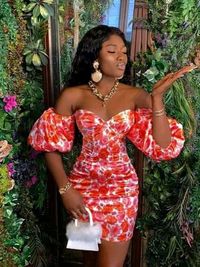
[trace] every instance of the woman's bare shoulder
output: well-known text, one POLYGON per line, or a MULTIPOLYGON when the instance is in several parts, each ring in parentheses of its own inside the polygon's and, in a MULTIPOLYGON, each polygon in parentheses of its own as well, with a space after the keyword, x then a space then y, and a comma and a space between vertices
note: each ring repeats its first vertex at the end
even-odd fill
POLYGON ((131 85, 120 83, 121 88, 125 91, 129 91, 131 94, 135 94, 140 92, 142 89, 142 91, 145 89, 141 88, 131 85))
POLYGON ((77 96, 83 92, 83 91, 86 87, 86 85, 77 85, 79 86, 75 86, 63 88, 61 92, 60 93, 60 97, 67 97, 65 96, 69 97, 71 96, 73 97, 74 95, 77 96))
POLYGON ((62 89, 62 90, 56 102, 55 108, 58 113, 65 115, 71 115, 80 101, 86 88, 86 86, 85 85, 82 85, 78 86, 69 87, 62 89))
POLYGON ((138 87, 130 85, 122 84, 122 87, 127 94, 129 94, 130 97, 135 104, 136 107, 139 108, 151 108, 151 97, 149 93, 143 88, 142 87, 138 87))

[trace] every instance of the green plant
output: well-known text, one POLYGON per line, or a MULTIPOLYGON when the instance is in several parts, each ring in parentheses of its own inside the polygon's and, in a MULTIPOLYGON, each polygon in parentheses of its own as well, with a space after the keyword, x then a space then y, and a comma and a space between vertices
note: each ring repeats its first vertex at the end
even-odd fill
MULTIPOLYGON (((144 184, 143 193, 146 200, 146 208, 145 212, 138 222, 138 227, 143 234, 148 240, 146 252, 147 266, 161 267, 178 266, 199 266, 199 220, 200 220, 198 208, 200 204, 198 196, 200 185, 199 174, 200 151, 199 146, 200 138, 199 133, 200 81, 200 76, 197 70, 176 81, 165 96, 165 104, 168 115, 174 117, 183 124, 186 140, 184 148, 182 152, 178 158, 167 162, 155 163, 150 160, 146 160, 144 176, 144 184)), ((182 66, 191 62, 194 58, 196 48, 199 43, 199 19, 200 11, 197 7, 199 3, 195 0, 187 1, 172 1, 167 6, 166 1, 153 1, 149 0, 149 27, 153 34, 154 49, 138 55, 138 60, 134 62, 133 67, 136 73, 136 83, 150 92, 154 83, 168 72, 176 70, 182 66)))
POLYGON ((36 67, 38 67, 42 65, 47 65, 48 61, 48 56, 44 51, 44 47, 41 39, 40 39, 35 42, 37 43, 32 43, 24 49, 24 53, 23 54, 25 57, 26 63, 29 65, 33 64, 36 67))
MULTIPOLYGON (((0 133, 1 149, 0 168, 1 172, 0 179, 1 188, 0 197, 0 219, 1 223, 0 232, 0 265, 8 267, 23 267, 31 264, 34 266, 45 266, 46 254, 40 255, 41 250, 37 249, 42 247, 41 236, 36 217, 36 210, 44 207, 46 185, 45 180, 45 171, 40 158, 40 165, 41 180, 37 180, 37 175, 40 175, 37 171, 35 165, 39 158, 31 154, 27 146, 26 138, 32 124, 42 111, 43 107, 41 104, 43 100, 42 83, 42 72, 38 73, 39 67, 34 71, 33 67, 31 73, 26 71, 24 67, 24 58, 23 54, 26 44, 31 41, 44 36, 45 32, 42 21, 42 16, 37 16, 41 23, 30 29, 29 16, 24 16, 23 10, 26 5, 24 0, 17 0, 15 1, 1 1, 0 18, 0 52, 4 55, 0 63, 0 133), (40 32, 38 29, 40 24, 42 28, 40 32), (36 34, 34 38, 32 34, 36 34)), ((37 41, 38 48, 37 52, 40 53, 42 49, 41 41, 37 41)))
MULTIPOLYGON (((67 2, 63 0, 59 2, 59 7, 61 20, 60 21, 60 25, 62 37, 61 48, 61 84, 63 85, 67 79, 70 70, 73 57, 74 53, 74 35, 76 30, 74 17, 73 15, 74 9, 73 5, 77 5, 76 4, 76 0, 71 0, 67 2), (66 16, 67 13, 69 18, 64 22, 68 26, 63 29, 64 24, 63 23, 64 19, 61 17, 66 16)), ((81 39, 84 34, 90 29, 95 26, 101 23, 102 17, 105 11, 109 6, 112 2, 112 0, 96 1, 86 0, 84 1, 79 1, 77 2, 80 6, 79 11, 79 39, 81 39)))

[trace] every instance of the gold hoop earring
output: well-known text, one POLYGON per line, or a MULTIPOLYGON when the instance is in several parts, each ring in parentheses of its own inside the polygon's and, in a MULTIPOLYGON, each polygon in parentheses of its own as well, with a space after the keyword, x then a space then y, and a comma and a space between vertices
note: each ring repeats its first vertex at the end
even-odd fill
POLYGON ((95 70, 96 71, 92 73, 91 76, 92 81, 96 83, 100 82, 100 81, 102 78, 102 74, 99 69, 99 63, 96 59, 93 63, 93 67, 95 70))

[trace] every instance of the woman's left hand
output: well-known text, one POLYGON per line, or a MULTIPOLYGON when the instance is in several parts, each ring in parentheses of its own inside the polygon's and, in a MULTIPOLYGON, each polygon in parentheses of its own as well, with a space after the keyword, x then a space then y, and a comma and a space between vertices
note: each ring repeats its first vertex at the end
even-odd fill
POLYGON ((170 73, 165 76, 160 80, 153 86, 152 94, 153 96, 157 95, 161 95, 162 96, 170 87, 178 78, 183 77, 183 75, 197 68, 197 66, 193 65, 189 65, 191 66, 185 66, 179 70, 173 73, 170 73))

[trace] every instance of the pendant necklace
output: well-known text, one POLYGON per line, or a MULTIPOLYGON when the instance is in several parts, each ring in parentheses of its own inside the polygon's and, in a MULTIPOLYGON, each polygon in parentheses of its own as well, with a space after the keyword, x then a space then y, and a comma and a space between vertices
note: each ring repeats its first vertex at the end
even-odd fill
POLYGON ((101 94, 95 85, 92 81, 89 81, 88 84, 90 88, 91 89, 93 94, 99 99, 102 101, 102 106, 104 107, 106 106, 106 102, 111 99, 114 94, 115 94, 118 89, 119 82, 120 81, 116 80, 113 86, 109 92, 109 93, 105 95, 105 96, 101 94))

